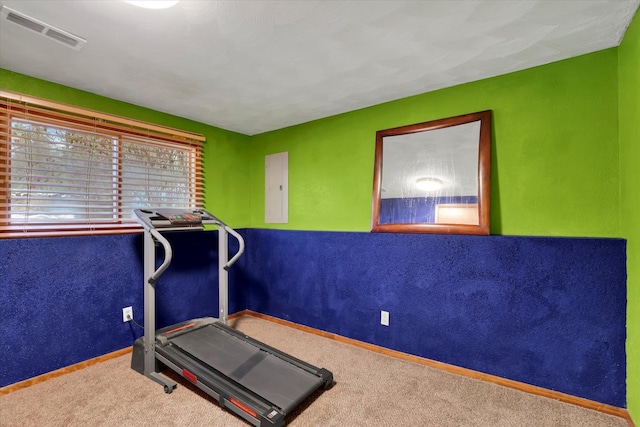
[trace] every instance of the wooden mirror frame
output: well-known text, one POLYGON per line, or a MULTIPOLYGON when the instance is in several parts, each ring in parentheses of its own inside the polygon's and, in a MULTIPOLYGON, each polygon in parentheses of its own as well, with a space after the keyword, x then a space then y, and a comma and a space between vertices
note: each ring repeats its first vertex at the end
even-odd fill
POLYGON ((417 233, 454 234, 486 235, 490 234, 490 161, 491 139, 491 110, 479 112, 383 130, 376 132, 376 139, 373 186, 372 232, 417 233), (424 132, 468 123, 480 121, 480 130, 478 152, 478 225, 425 223, 401 223, 379 224, 382 183, 383 141, 384 137, 424 132))

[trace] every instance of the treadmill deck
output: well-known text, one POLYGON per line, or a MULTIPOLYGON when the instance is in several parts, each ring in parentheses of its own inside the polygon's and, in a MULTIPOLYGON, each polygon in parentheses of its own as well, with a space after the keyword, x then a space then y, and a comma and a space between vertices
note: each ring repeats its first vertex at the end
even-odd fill
POLYGON ((235 336, 212 324, 170 339, 171 343, 194 358, 211 367, 267 400, 287 413, 323 384, 323 379, 294 365, 235 336))

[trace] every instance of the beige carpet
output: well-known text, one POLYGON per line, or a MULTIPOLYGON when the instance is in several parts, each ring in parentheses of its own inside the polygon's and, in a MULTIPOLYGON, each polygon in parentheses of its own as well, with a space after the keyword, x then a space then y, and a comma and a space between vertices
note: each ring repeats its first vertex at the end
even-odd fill
MULTIPOLYGON (((333 371, 336 384, 329 390, 318 394, 299 411, 288 418, 289 426, 505 426, 516 427, 541 426, 628 427, 624 419, 485 382, 440 371, 436 369, 382 355, 250 316, 242 316, 231 324, 253 337, 315 365, 333 371)), ((130 359, 127 355, 0 397, 0 426, 13 426, 246 426, 251 425, 221 409, 207 397, 193 391, 183 383, 171 394, 165 394, 160 386, 129 369, 130 359)))

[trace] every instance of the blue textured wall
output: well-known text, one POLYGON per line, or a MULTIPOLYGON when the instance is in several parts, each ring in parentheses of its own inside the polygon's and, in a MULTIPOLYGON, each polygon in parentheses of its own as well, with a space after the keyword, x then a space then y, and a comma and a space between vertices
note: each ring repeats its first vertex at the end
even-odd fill
MULTIPOLYGON (((452 236, 319 232, 251 229, 241 231, 247 241, 247 253, 230 271, 230 313, 245 308, 370 343, 617 406, 625 407, 625 240, 613 239, 550 238, 503 236, 452 236), (380 309, 391 313, 389 328, 379 325, 380 309)), ((142 324, 142 235, 0 240, 0 387, 132 345, 142 331, 121 321, 121 308, 132 304, 136 319, 142 324)), ((158 327, 200 316, 217 316, 217 276, 217 232, 171 234, 175 257, 171 267, 158 281, 158 327)))
MULTIPOLYGON (((142 335, 142 331, 134 325, 122 322, 122 308, 132 305, 136 321, 143 324, 143 297, 142 234, 88 237, 9 239, 0 240, 0 369, 0 387, 10 384, 132 345, 134 339, 142 335)), ((174 234, 169 237, 174 249, 174 262, 157 283, 157 303, 158 327, 195 317, 216 316, 218 304, 217 273, 217 231, 174 234)), ((231 289, 230 294, 230 312, 242 310, 245 305, 241 292, 231 289)), ((240 259, 237 270, 230 271, 230 280, 238 282, 244 260, 240 259)))
POLYGON ((625 407, 625 314, 626 294, 625 241, 617 239, 549 238, 504 236, 452 236, 290 231, 249 229, 247 303, 249 309, 348 337, 424 357, 621 407, 625 407), (390 311, 390 327, 380 326, 380 310, 390 311))

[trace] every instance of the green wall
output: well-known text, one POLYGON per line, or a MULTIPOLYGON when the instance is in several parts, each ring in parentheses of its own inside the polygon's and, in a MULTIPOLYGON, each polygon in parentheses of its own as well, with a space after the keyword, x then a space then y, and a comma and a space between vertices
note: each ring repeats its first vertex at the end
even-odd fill
POLYGON ((506 75, 415 96, 255 136, 251 139, 251 226, 311 230, 368 231, 370 227, 375 131, 387 128, 489 109, 493 110, 491 234, 562 236, 619 236, 617 52, 614 48, 506 75), (264 156, 281 151, 289 152, 289 223, 282 225, 264 224, 264 156))
POLYGON ((249 220, 249 198, 247 198, 249 169, 247 146, 249 142, 248 136, 224 130, 197 122, 119 101, 5 70, 0 68, 0 88, 73 105, 131 118, 165 126, 203 134, 207 140, 203 148, 204 171, 206 183, 205 206, 233 227, 247 227, 249 220))
POLYGON ((619 48, 619 99, 620 161, 621 227, 623 235, 627 240, 627 402, 629 410, 637 424, 640 420, 640 13, 636 11, 636 15, 619 48))
POLYGON ((374 142, 376 130, 487 109, 493 110, 491 233, 496 234, 582 236, 619 236, 618 159, 617 49, 611 49, 535 68, 403 99, 251 137, 0 69, 1 88, 204 134, 207 138, 204 151, 207 186, 206 206, 236 227, 271 227, 310 230, 368 231, 370 226, 374 142), (264 155, 289 151, 289 223, 281 225, 264 224, 264 155))

